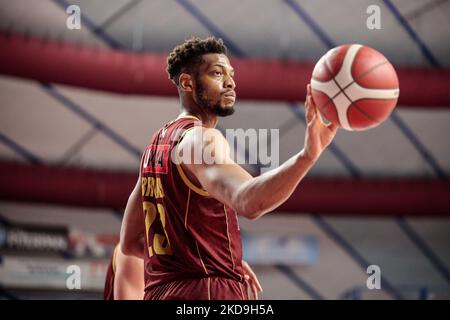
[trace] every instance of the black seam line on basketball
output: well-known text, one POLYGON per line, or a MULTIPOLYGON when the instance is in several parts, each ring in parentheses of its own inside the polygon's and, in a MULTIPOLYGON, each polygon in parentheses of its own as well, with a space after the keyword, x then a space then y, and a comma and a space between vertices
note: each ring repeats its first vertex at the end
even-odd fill
MULTIPOLYGON (((362 46, 357 49, 357 50, 353 58, 350 68, 350 73, 352 77, 353 81, 347 85, 343 88, 339 85, 335 79, 335 76, 333 76, 333 79, 336 84, 341 90, 342 91, 349 87, 350 86, 358 80, 380 66, 388 62, 389 61, 385 60, 382 62, 372 67, 368 70, 355 79, 352 74, 352 69, 354 61, 360 52, 361 48, 363 48, 363 46, 362 46)), ((346 57, 349 49, 352 47, 350 46, 347 50, 345 54, 344 58, 342 62, 341 69, 346 57)), ((341 92, 339 92, 331 99, 334 99, 341 92)), ((351 99, 348 100, 352 101, 351 99)))
MULTIPOLYGON (((319 111, 321 111, 335 98, 344 90, 346 89, 354 83, 361 79, 374 70, 379 67, 389 62, 387 61, 389 60, 384 60, 384 61, 371 67, 371 68, 367 70, 356 78, 351 77, 354 78, 352 79, 354 80, 347 85, 342 88, 341 87, 338 82, 337 82, 329 69, 328 62, 328 60, 325 60, 325 70, 327 71, 328 75, 332 77, 332 79, 338 87, 341 90, 329 99, 326 104, 325 104, 321 107, 319 107, 319 111)), ((357 53, 355 56, 355 58, 359 51, 359 49, 357 53)), ((385 88, 388 89, 393 89, 391 88, 385 88)), ((344 59, 345 61, 345 56, 344 59)), ((341 67, 342 69, 342 64, 341 67)))
MULTIPOLYGON (((330 103, 334 103, 333 100, 340 92, 340 91, 333 97, 328 97, 328 101, 323 105, 320 108, 319 106, 319 111, 323 113, 323 110, 327 108, 330 104, 330 103)), ((325 67, 325 69, 328 75, 331 76, 332 80, 335 82, 339 89, 340 87, 334 79, 334 77, 329 68, 328 64, 328 60, 326 59, 324 63, 325 67)), ((341 123, 338 116, 337 118, 338 120, 339 125, 341 125, 341 123)), ((327 119, 328 121, 330 120, 328 119, 327 119)))
MULTIPOLYGON (((329 76, 334 80, 334 76, 331 71, 328 64, 328 59, 325 59, 324 66, 325 64, 325 69, 329 76)), ((336 95, 333 97, 329 97, 329 99, 326 104, 321 107, 323 108, 319 108, 319 111, 322 111, 329 103, 333 101, 333 100, 336 95)), ((339 95, 339 92, 338 93, 339 95)))
MULTIPOLYGON (((341 93, 351 102, 351 103, 348 109, 347 107, 346 114, 348 120, 349 116, 350 106, 354 105, 353 106, 370 120, 376 122, 374 123, 378 123, 382 122, 376 119, 375 119, 367 113, 357 105, 356 101, 354 101, 346 94, 345 89, 352 85, 353 83, 357 82, 357 80, 368 74, 375 69, 384 64, 388 62, 387 61, 386 59, 385 61, 374 66, 362 74, 356 79, 355 79, 349 84, 343 88, 342 89, 333 76, 333 80, 340 89, 341 91, 333 97, 333 99, 341 93)), ((378 100, 392 100, 390 99, 375 99, 378 100)), ((358 101, 362 99, 357 100, 358 101)))
MULTIPOLYGON (((318 108, 320 112, 324 112, 322 111, 327 108, 333 101, 334 97, 328 97, 328 95, 327 94, 328 100, 325 104, 318 108)), ((334 77, 329 69, 328 62, 328 60, 325 60, 324 65, 325 65, 325 69, 329 77, 330 76, 334 81, 334 77)), ((338 122, 340 126, 340 124, 339 117, 338 118, 338 122)), ((339 92, 338 93, 339 95, 339 92)))
MULTIPOLYGON (((333 80, 340 90, 337 94, 332 97, 331 100, 332 100, 338 96, 341 92, 352 102, 352 100, 345 94, 344 90, 351 86, 352 84, 357 83, 357 80, 361 79, 372 71, 388 62, 387 60, 384 61, 372 67, 368 70, 366 71, 347 85, 343 87, 341 87, 337 81, 336 82, 335 77, 332 78, 333 80)), ((393 88, 388 88, 391 89, 393 88)))
MULTIPOLYGON (((349 87, 352 84, 356 82, 356 80, 354 80, 354 81, 343 89, 341 89, 342 94, 343 94, 351 103, 348 109, 347 107, 346 113, 347 119, 349 118, 348 113, 350 110, 350 106, 352 106, 352 105, 363 114, 370 120, 374 121, 376 123, 380 123, 380 121, 375 119, 364 111, 357 105, 357 101, 362 100, 360 99, 354 101, 349 97, 345 91, 345 89, 349 87)), ((371 68, 364 73, 367 74, 371 71, 384 64, 385 63, 381 63, 371 68)), ((333 79, 338 87, 340 88, 340 87, 334 77, 333 79)), ((392 100, 390 99, 376 99, 379 100, 392 100)))
POLYGON ((321 112, 329 106, 331 102, 332 104, 333 100, 332 98, 328 98, 330 99, 323 105, 321 106, 323 107, 319 107, 319 111, 321 112))
MULTIPOLYGON (((350 86, 354 83, 359 79, 368 74, 375 69, 380 66, 386 63, 388 61, 386 60, 372 67, 359 76, 358 78, 354 79, 352 75, 352 77, 353 81, 349 83, 349 84, 342 88, 335 78, 335 76, 332 76, 331 70, 329 69, 328 60, 326 60, 324 64, 325 64, 325 68, 328 73, 328 75, 331 75, 333 81, 340 90, 340 91, 333 96, 329 100, 323 107, 323 108, 319 108, 320 111, 322 111, 325 106, 329 104, 329 102, 334 100, 341 92, 346 96, 351 103, 353 103, 353 101, 345 94, 344 90, 350 86)), ((359 48, 354 58, 356 58, 356 57, 359 52, 361 48, 359 48)), ((341 67, 340 71, 341 70, 345 60, 345 55, 341 67)), ((353 63, 352 61, 352 65, 353 67, 353 63)))
MULTIPOLYGON (((329 77, 333 78, 333 75, 329 69, 327 63, 328 60, 326 58, 324 62, 325 67, 325 71, 326 71, 329 77)), ((325 94, 328 98, 328 100, 325 104, 320 107, 319 106, 319 111, 322 111, 331 101, 332 103, 333 97, 329 97, 329 96, 325 94)), ((320 92, 322 92, 321 90, 320 92)))
MULTIPOLYGON (((352 105, 359 111, 369 119, 373 121, 378 124, 382 122, 382 120, 378 120, 374 118, 361 108, 358 106, 357 102, 364 99, 360 99, 356 101, 351 101, 351 105, 352 105)), ((370 98, 373 100, 393 100, 391 99, 378 99, 370 98)), ((350 109, 351 108, 348 108, 347 113, 350 109)), ((347 114, 347 118, 348 118, 348 114, 347 114)))
MULTIPOLYGON (((364 111, 360 108, 357 106, 356 101, 351 100, 351 99, 346 93, 343 89, 342 92, 341 90, 342 94, 350 101, 350 105, 347 109, 346 112, 347 119, 349 119, 349 117, 348 113, 350 110, 350 106, 354 105, 353 106, 363 114, 370 120, 375 121, 373 122, 379 123, 379 121, 375 119, 374 119, 364 111)), ((384 99, 379 99, 382 100, 386 100, 384 99)), ((361 100, 360 98, 359 100, 361 100)), ((334 78, 333 79, 334 81, 334 78)))
MULTIPOLYGON (((363 73, 358 77, 354 79, 353 80, 350 84, 346 85, 342 90, 344 90, 346 89, 354 83, 361 79, 367 75, 372 71, 381 66, 389 62, 386 60, 372 67, 368 70, 363 73)), ((391 89, 396 89, 394 88, 383 88, 388 90, 391 89)), ((375 90, 382 90, 382 88, 378 88, 375 90)))
POLYGON ((346 112, 347 119, 349 119, 349 114, 348 114, 351 108, 349 107, 351 106, 354 106, 359 112, 365 116, 370 120, 377 124, 381 123, 381 121, 375 119, 364 111, 358 106, 356 102, 351 102, 351 104, 350 105, 346 112))
MULTIPOLYGON (((327 109, 330 104, 331 103, 328 103, 321 109, 318 110, 322 113, 322 117, 325 117, 325 119, 331 122, 330 120, 323 115, 324 110, 327 109)), ((338 122, 340 125, 339 117, 338 115, 338 122)))

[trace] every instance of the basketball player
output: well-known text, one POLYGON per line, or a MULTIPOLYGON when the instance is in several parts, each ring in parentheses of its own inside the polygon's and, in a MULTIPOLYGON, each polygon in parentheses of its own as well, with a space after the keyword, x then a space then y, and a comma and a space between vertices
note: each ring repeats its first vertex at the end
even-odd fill
POLYGON ((305 103, 307 125, 304 146, 299 152, 280 166, 257 177, 253 177, 231 159, 228 143, 222 134, 215 128, 219 118, 233 114, 236 97, 233 68, 227 56, 227 50, 221 39, 211 37, 206 39, 193 38, 178 46, 170 54, 167 61, 168 75, 178 90, 181 107, 179 116, 165 125, 154 134, 142 157, 138 181, 128 200, 121 229, 121 244, 124 253, 145 258, 145 299, 247 299, 242 261, 242 247, 237 214, 253 220, 273 210, 286 201, 335 136, 337 127, 333 125, 325 126, 319 119, 309 88, 305 103), (200 147, 201 161, 196 158, 200 147), (213 156, 213 161, 203 159, 213 156), (145 251, 141 249, 145 240, 145 251))
MULTIPOLYGON (((105 279, 104 294, 104 300, 142 300, 144 292, 144 263, 143 259, 133 256, 124 255, 121 250, 119 243, 114 249, 109 266, 108 267, 105 279)), ((242 261, 244 276, 249 286, 252 293, 253 299, 258 300, 258 292, 262 292, 262 288, 255 274, 246 261, 242 261)))

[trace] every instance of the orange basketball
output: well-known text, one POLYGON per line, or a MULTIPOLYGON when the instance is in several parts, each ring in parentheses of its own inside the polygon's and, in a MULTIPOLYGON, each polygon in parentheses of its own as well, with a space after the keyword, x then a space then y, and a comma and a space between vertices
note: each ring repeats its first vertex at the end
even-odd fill
POLYGON ((369 47, 356 44, 339 46, 328 51, 316 64, 312 74, 311 85, 312 95, 324 123, 331 122, 347 130, 365 130, 375 127, 387 119, 397 104, 399 93, 399 84, 397 75, 393 66, 381 53, 369 47))

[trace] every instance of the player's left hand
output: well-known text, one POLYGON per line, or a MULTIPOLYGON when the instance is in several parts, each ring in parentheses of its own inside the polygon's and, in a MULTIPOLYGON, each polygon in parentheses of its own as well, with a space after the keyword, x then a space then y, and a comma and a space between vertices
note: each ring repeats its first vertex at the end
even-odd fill
POLYGON ((306 157, 313 161, 316 161, 324 150, 331 142, 335 136, 338 128, 337 126, 331 123, 328 125, 326 125, 321 121, 318 109, 313 100, 311 93, 311 88, 308 83, 307 89, 307 93, 305 105, 306 109, 306 116, 307 127, 306 131, 304 153, 306 157))
POLYGON ((263 290, 255 274, 246 261, 242 260, 242 263, 244 275, 247 285, 249 285, 253 296, 253 300, 258 300, 258 292, 262 292, 263 290))

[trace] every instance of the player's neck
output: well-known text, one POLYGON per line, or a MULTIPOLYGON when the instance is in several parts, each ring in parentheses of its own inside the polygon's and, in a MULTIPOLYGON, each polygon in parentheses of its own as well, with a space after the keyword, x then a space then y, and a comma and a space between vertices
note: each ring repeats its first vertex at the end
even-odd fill
POLYGON ((217 115, 206 108, 202 107, 196 103, 191 95, 180 95, 181 110, 180 111, 179 117, 186 116, 193 116, 197 118, 201 121, 203 126, 209 128, 215 128, 218 122, 218 118, 217 115))
POLYGON ((218 115, 201 112, 196 112, 185 110, 187 109, 182 108, 180 113, 177 118, 183 118, 181 117, 191 116, 196 118, 200 120, 201 121, 203 126, 209 128, 215 128, 218 122, 218 120, 217 116, 218 115))

